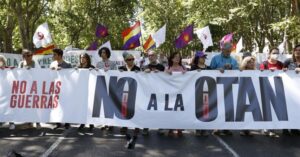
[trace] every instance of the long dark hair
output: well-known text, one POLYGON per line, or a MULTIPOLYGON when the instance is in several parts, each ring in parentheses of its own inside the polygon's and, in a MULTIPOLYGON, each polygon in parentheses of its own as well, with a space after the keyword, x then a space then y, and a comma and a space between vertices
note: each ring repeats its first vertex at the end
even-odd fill
POLYGON ((294 53, 297 48, 300 47, 300 44, 299 44, 295 46, 293 50, 294 52, 292 54, 292 58, 295 63, 296 61, 295 53, 294 53))
POLYGON ((93 65, 91 65, 91 60, 90 56, 86 53, 83 53, 85 54, 82 54, 79 56, 79 60, 80 64, 79 63, 79 68, 89 68, 93 65), (82 57, 86 58, 87 62, 87 66, 84 66, 81 62, 81 57, 82 57))
POLYGON ((174 53, 172 53, 168 59, 168 66, 171 67, 173 66, 173 62, 172 59, 178 54, 180 57, 179 65, 182 66, 182 58, 180 54, 181 53, 176 52, 174 53))

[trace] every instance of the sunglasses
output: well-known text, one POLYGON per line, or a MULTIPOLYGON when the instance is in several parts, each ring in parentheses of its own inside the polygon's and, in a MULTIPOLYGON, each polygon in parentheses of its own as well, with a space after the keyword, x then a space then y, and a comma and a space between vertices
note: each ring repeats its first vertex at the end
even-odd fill
POLYGON ((126 59, 126 61, 134 61, 134 58, 129 58, 131 59, 126 59))

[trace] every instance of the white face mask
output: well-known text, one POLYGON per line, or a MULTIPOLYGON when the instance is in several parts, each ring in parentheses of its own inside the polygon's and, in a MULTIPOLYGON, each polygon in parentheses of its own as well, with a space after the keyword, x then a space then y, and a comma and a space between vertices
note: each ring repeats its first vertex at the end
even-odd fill
POLYGON ((277 54, 271 54, 270 58, 274 60, 277 60, 279 57, 279 55, 277 54))

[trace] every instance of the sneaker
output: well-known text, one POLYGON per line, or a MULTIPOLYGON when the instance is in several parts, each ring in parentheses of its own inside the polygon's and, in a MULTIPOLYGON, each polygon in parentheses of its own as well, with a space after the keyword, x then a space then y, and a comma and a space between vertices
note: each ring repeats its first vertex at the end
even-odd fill
POLYGON ((144 136, 148 136, 149 134, 149 129, 148 128, 144 128, 142 131, 142 135, 144 136))
POLYGON ((207 131, 205 130, 196 130, 195 135, 198 136, 208 136, 209 135, 207 131))
POLYGON ((40 123, 36 123, 36 127, 37 129, 41 129, 41 124, 40 123))
POLYGON ((293 135, 288 131, 290 130, 287 129, 283 129, 282 131, 282 135, 287 136, 293 135))
POLYGON ((84 129, 85 125, 83 124, 81 124, 78 129, 80 131, 84 129))
POLYGON ((242 136, 252 136, 252 133, 248 130, 243 130, 245 131, 241 131, 240 134, 242 136))
POLYGON ((14 130, 15 128, 15 124, 11 123, 10 125, 9 123, 9 130, 14 130))
POLYGON ((300 130, 295 129, 291 129, 290 132, 292 135, 299 136, 300 134, 300 130))
POLYGON ((221 132, 225 135, 230 136, 234 134, 229 130, 224 130, 221 132))
POLYGON ((120 134, 124 134, 123 135, 127 133, 127 127, 122 127, 120 130, 120 134))
POLYGON ((56 127, 53 128, 53 130, 55 130, 61 127, 61 123, 56 123, 56 127))
POLYGON ((164 130, 162 129, 158 129, 157 134, 160 135, 164 135, 164 130))
POLYGON ((89 131, 93 131, 94 127, 94 125, 92 124, 90 124, 89 129, 89 131))
POLYGON ((183 136, 182 130, 177 130, 177 134, 179 137, 183 136))
POLYGON ((215 130, 211 133, 214 135, 221 135, 222 134, 221 130, 215 130))
POLYGON ((70 123, 65 123, 65 129, 69 129, 70 127, 70 123))

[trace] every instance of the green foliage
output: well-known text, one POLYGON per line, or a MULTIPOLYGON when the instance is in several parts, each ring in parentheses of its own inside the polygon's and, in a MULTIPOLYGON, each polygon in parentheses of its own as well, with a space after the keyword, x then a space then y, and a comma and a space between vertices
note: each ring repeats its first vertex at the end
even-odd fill
POLYGON ((195 29, 209 25, 212 33, 214 44, 213 50, 218 50, 218 41, 226 34, 234 31, 236 42, 242 35, 247 51, 251 51, 254 43, 262 50, 264 43, 264 39, 268 38, 272 46, 277 46, 286 37, 289 46, 299 43, 300 35, 299 0, 194 0, 34 0, 2 0, 0 3, 0 50, 3 51, 13 52, 20 48, 33 48, 32 40, 32 36, 38 25, 46 21, 48 22, 55 44, 62 48, 69 45, 82 49, 86 48, 92 41, 98 41, 100 45, 110 39, 113 49, 121 49, 123 42, 121 36, 121 32, 132 24, 137 20, 142 21, 142 42, 145 42, 149 35, 157 30, 165 24, 167 24, 167 32, 166 41, 162 46, 156 49, 166 54, 177 51, 184 55, 188 55, 195 50, 201 50, 202 46, 199 39, 195 35, 193 41, 186 47, 182 49, 176 49, 174 45, 174 40, 187 25, 194 24, 195 29), (99 39, 95 37, 95 29, 98 22, 109 28, 109 36, 104 38, 99 39))

